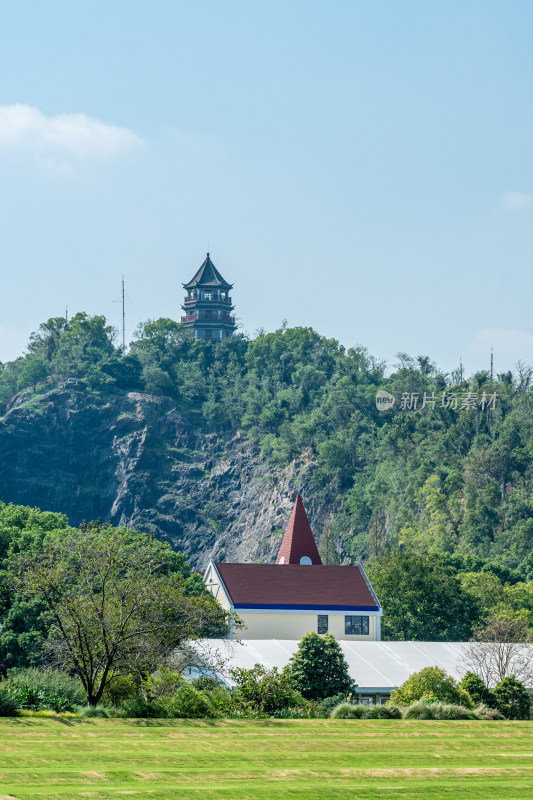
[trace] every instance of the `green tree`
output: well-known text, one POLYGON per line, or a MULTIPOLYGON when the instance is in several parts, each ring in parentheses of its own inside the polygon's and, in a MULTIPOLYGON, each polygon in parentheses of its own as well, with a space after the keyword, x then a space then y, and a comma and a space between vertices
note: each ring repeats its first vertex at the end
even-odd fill
POLYGON ((509 719, 529 719, 531 712, 531 698, 529 693, 523 684, 512 675, 504 678, 497 684, 493 692, 496 708, 509 719))
POLYGON ((312 700, 319 700, 342 693, 347 694, 355 689, 355 683, 349 674, 348 665, 339 644, 333 635, 329 633, 322 637, 315 632, 309 632, 301 639, 297 651, 291 658, 286 668, 287 673, 294 682, 295 686, 305 698, 312 700))
POLYGON ((458 686, 454 678, 438 667, 426 667, 410 676, 401 686, 391 692, 390 701, 395 704, 402 705, 408 705, 425 697, 435 698, 444 703, 449 703, 471 707, 472 702, 467 692, 458 686))
POLYGON ((49 373, 48 367, 41 358, 26 358, 19 374, 18 384, 20 388, 31 386, 35 389, 38 383, 45 380, 49 373))
POLYGON ((454 569, 448 565, 438 555, 424 552, 398 551, 377 559, 368 565, 367 572, 384 610, 383 635, 392 639, 438 641, 452 640, 459 641, 468 639, 479 616, 479 609, 474 598, 463 590, 454 569))
POLYGON ((195 638, 217 621, 219 629, 225 627, 224 612, 210 596, 186 596, 183 590, 183 578, 176 569, 180 558, 169 547, 145 534, 95 525, 69 530, 65 535, 50 539, 40 554, 19 554, 12 557, 12 570, 16 591, 24 598, 37 598, 43 601, 52 620, 51 627, 43 646, 54 665, 77 675, 83 684, 89 704, 96 706, 108 684, 116 677, 133 673, 141 676, 153 671, 183 639, 195 638))
POLYGON ((493 708, 495 704, 495 700, 492 692, 478 675, 468 670, 459 683, 459 687, 468 693, 468 694, 475 705, 484 704, 493 708))

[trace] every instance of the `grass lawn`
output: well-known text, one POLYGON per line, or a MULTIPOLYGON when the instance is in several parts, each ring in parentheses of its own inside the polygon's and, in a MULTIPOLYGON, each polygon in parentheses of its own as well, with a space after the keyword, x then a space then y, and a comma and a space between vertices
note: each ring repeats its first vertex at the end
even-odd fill
POLYGON ((282 798, 317 800, 324 798, 366 799, 423 798, 512 800, 533 797, 533 722, 475 722, 360 720, 200 721, 174 720, 97 720, 21 718, 0 720, 0 799, 115 798, 125 795, 158 800, 185 798, 208 800, 266 800, 282 798))

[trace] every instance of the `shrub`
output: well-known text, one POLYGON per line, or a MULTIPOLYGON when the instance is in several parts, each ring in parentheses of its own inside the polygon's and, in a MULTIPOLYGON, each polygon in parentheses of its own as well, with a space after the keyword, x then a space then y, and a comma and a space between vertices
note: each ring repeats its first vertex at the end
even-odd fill
POLYGON ((121 704, 120 708, 113 712, 113 716, 128 718, 156 718, 166 716, 164 709, 158 703, 149 701, 139 694, 135 696, 128 698, 121 704))
POLYGON ((440 705, 439 719, 448 720, 474 720, 479 718, 473 709, 467 708, 463 705, 447 704, 440 705))
POLYGON ((494 697, 492 692, 478 675, 469 671, 464 676, 458 685, 459 687, 467 692, 474 704, 478 705, 483 704, 494 707, 495 702, 494 697))
POLYGON ((139 693, 139 689, 134 680, 131 674, 126 676, 118 676, 112 679, 105 688, 103 693, 101 702, 105 705, 119 706, 126 700, 133 698, 139 693))
POLYGON ((337 706, 344 702, 350 703, 352 697, 348 696, 348 697, 343 693, 338 693, 338 694, 322 699, 320 703, 323 709, 326 714, 330 714, 337 706))
POLYGON ((8 692, 0 688, 0 717, 9 717, 18 715, 18 707, 16 702, 8 692))
POLYGON ((403 719, 417 719, 421 720, 438 719, 436 711, 438 704, 434 703, 428 704, 421 700, 419 700, 405 709, 403 713, 403 719))
POLYGON ((501 720, 505 719, 504 715, 496 709, 483 704, 482 704, 477 708, 475 709, 475 713, 478 719, 483 720, 501 720))
POLYGON ((343 702, 333 709, 330 716, 333 719, 359 719, 368 718, 371 714, 371 706, 359 705, 355 705, 347 702, 343 702))
POLYGON ((222 685, 217 679, 207 675, 203 675, 193 680, 192 681, 192 686, 196 689, 200 691, 212 691, 217 689, 221 687, 222 685))
POLYGON ((143 683, 143 689, 145 694, 148 699, 153 700, 160 698, 173 696, 186 682, 182 675, 178 672, 167 667, 162 667, 154 674, 149 676, 143 683))
POLYGON ((474 720, 478 718, 474 711, 457 704, 428 703, 423 700, 411 704, 404 712, 403 719, 436 720, 474 720))
POLYGON ((301 639, 297 651, 291 658, 285 672, 292 678, 296 689, 308 700, 320 700, 340 693, 347 694, 355 688, 354 683, 349 674, 348 666, 341 648, 334 636, 330 632, 321 637, 315 632, 309 632, 301 639))
POLYGON ((171 697, 160 698, 159 704, 165 712, 165 716, 180 718, 208 718, 214 716, 214 709, 207 695, 188 684, 178 689, 171 697))
POLYGON ((381 705, 379 706, 375 706, 374 717, 382 719, 401 719, 402 715, 400 709, 395 706, 391 705, 381 705))
POLYGON ((467 692, 457 686, 456 680, 439 667, 427 667, 411 675, 402 686, 392 691, 390 698, 393 703, 400 705, 409 705, 425 697, 432 697, 441 702, 462 705, 466 707, 472 707, 472 702, 467 692))
POLYGON ((269 715, 279 711, 284 708, 302 705, 304 701, 301 694, 295 689, 293 680, 290 674, 286 672, 279 673, 276 667, 269 671, 257 663, 252 669, 239 668, 231 670, 231 674, 236 686, 234 693, 234 698, 237 704, 244 708, 249 707, 259 713, 269 715))
POLYGON ((513 676, 507 676, 500 681, 496 686, 493 693, 496 708, 509 719, 529 719, 531 711, 531 699, 529 693, 523 684, 513 676))
POLYGON ((6 678, 0 686, 13 696, 20 708, 35 710, 50 708, 58 712, 71 711, 85 701, 85 694, 81 683, 60 670, 48 669, 29 668, 9 670, 6 678))

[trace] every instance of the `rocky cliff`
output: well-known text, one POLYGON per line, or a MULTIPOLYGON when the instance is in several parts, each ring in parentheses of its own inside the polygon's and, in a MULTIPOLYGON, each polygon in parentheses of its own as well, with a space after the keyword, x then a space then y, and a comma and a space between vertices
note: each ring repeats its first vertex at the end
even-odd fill
POLYGON ((313 470, 312 462, 303 458, 282 470, 268 464, 251 441, 240 434, 229 439, 209 433, 178 413, 171 399, 139 393, 117 394, 89 393, 82 382, 71 380, 44 394, 20 394, 0 421, 0 500, 65 513, 73 524, 97 518, 152 532, 184 552, 196 568, 204 568, 210 557, 230 561, 273 561, 297 490, 303 490, 310 519, 318 539, 324 522, 325 509, 304 494, 313 470))

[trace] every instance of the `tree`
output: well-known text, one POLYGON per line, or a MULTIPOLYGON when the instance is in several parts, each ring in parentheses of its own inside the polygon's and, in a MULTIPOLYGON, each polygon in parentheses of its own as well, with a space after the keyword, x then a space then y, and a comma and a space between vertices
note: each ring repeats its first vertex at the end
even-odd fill
POLYGON ((500 712, 504 714, 508 719, 529 719, 531 711, 531 697, 524 685, 512 675, 504 678, 497 684, 493 692, 496 706, 500 712))
POLYGON ((31 357, 26 359, 24 365, 20 371, 18 383, 21 388, 31 385, 35 389, 38 383, 45 380, 48 375, 48 368, 42 359, 33 357, 31 357))
POLYGON ((453 568, 448 565, 437 555, 424 552, 417 553, 409 550, 378 558, 368 566, 367 571, 373 586, 383 605, 384 616, 383 629, 384 636, 392 639, 438 641, 449 640, 467 640, 479 616, 479 609, 474 599, 463 590, 453 568))
POLYGON ((512 674, 519 680, 525 681, 530 685, 533 680, 533 645, 530 641, 530 637, 527 620, 502 614, 488 619, 486 624, 475 632, 471 643, 464 656, 464 662, 490 687, 512 674))
POLYGON ((492 691, 488 688, 482 679, 475 673, 468 671, 459 683, 459 687, 467 692, 474 704, 484 704, 491 707, 494 707, 495 701, 492 691))
POLYGON ((425 697, 435 698, 442 702, 456 704, 471 707, 472 703, 470 697, 463 689, 459 688, 454 678, 438 667, 426 667, 410 676, 401 686, 391 692, 390 699, 393 704, 408 705, 425 697))
POLYGON ((270 714, 291 706, 302 705, 302 695, 296 690, 291 676, 285 672, 279 673, 276 667, 270 670, 265 669, 262 665, 256 664, 252 669, 236 668, 229 671, 235 683, 235 699, 261 713, 270 714))
POLYGON ((317 700, 343 693, 347 694, 355 689, 355 684, 349 674, 348 666, 343 653, 335 637, 329 633, 322 637, 315 632, 308 632, 300 641, 297 652, 292 656, 286 668, 288 674, 292 679, 296 687, 306 699, 317 700))
POLYGON ((52 664, 76 674, 83 684, 90 706, 98 703, 107 685, 117 676, 135 674, 142 676, 151 672, 185 639, 193 639, 217 621, 219 632, 225 629, 225 616, 220 607, 207 593, 201 596, 186 596, 183 591, 184 579, 179 570, 182 556, 146 534, 94 524, 71 530, 50 539, 39 554, 20 554, 13 557, 14 586, 22 597, 42 599, 53 622, 43 647, 52 664))

